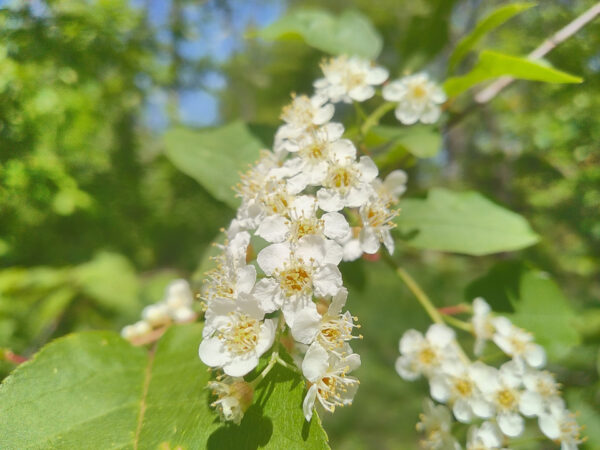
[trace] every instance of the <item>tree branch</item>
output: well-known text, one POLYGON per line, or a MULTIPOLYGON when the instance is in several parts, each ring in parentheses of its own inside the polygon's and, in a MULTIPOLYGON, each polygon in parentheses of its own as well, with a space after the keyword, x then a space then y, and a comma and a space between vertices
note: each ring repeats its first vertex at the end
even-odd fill
MULTIPOLYGON (((560 44, 572 36, 587 24, 600 14, 600 1, 590 8, 556 33, 546 40, 528 55, 528 59, 535 60, 540 59, 560 44)), ((486 103, 493 99, 499 92, 513 82, 515 79, 509 76, 500 77, 500 78, 475 95, 475 101, 478 103, 486 103)))

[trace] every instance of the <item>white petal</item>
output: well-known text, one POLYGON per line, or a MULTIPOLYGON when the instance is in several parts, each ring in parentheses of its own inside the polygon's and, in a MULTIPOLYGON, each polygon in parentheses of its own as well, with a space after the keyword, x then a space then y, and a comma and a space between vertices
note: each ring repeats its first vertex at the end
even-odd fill
POLYGON ((331 239, 338 240, 342 239, 347 236, 350 231, 350 227, 344 215, 337 212, 330 212, 322 215, 321 219, 323 220, 324 226, 324 235, 331 239))
POLYGON ((325 211, 330 212, 339 211, 345 207, 344 201, 340 194, 335 191, 323 188, 317 192, 317 197, 320 208, 325 211))
POLYGON ((329 121, 333 117, 335 110, 334 106, 331 104, 327 104, 317 110, 315 115, 313 117, 313 123, 316 125, 322 125, 329 121))
POLYGON ((274 215, 275 216, 270 216, 264 219, 257 229, 256 234, 257 235, 263 238, 268 242, 273 243, 283 242, 287 237, 289 230, 289 220, 282 216, 274 215))
POLYGON ((313 261, 320 263, 324 260, 326 253, 326 247, 325 240, 323 237, 316 235, 306 235, 299 239, 295 251, 295 256, 307 263, 313 261))
POLYGON ((348 372, 351 372, 358 369, 361 365, 361 362, 360 355, 353 353, 344 358, 343 362, 344 366, 348 367, 348 372))
POLYGON ((333 297, 330 305, 328 309, 328 314, 331 316, 336 316, 340 314, 342 309, 346 302, 348 294, 347 288, 342 287, 338 293, 333 297))
POLYGON ((385 188, 388 192, 395 197, 400 196, 406 190, 407 174, 402 170, 394 170, 387 175, 383 184, 385 188))
POLYGON ((354 145, 351 140, 345 139, 341 139, 332 143, 329 147, 331 154, 333 160, 339 163, 344 163, 351 160, 353 161, 356 157, 356 149, 354 145))
POLYGON ((459 398, 454 404, 452 409, 455 417, 459 421, 463 423, 468 423, 472 420, 473 416, 473 411, 470 405, 465 399, 459 398))
POLYGON ((343 258, 344 261, 355 261, 361 257, 363 253, 359 239, 352 239, 345 243, 343 250, 344 251, 343 258))
POLYGON ((441 114, 441 109, 436 105, 429 103, 421 114, 420 121, 425 124, 431 124, 437 122, 441 114))
POLYGON ((370 157, 366 156, 362 156, 359 161, 357 166, 361 173, 361 180, 364 182, 369 183, 378 176, 378 169, 377 167, 370 157))
POLYGON ((281 243, 273 244, 261 250, 257 257, 257 261, 260 268, 264 271, 266 275, 270 275, 277 269, 282 269, 287 261, 289 261, 290 255, 290 249, 289 245, 281 243))
POLYGON ((368 71, 365 81, 369 84, 374 85, 378 85, 382 83, 387 80, 389 73, 385 68, 381 67, 374 67, 368 71))
POLYGON ((222 342, 218 338, 215 337, 211 338, 206 338, 201 341, 199 348, 199 356, 203 363, 211 367, 220 367, 229 362, 231 358, 231 356, 226 350, 222 342))
POLYGON ((364 101, 370 98, 375 94, 375 90, 372 86, 368 85, 362 85, 357 87, 350 90, 348 94, 350 98, 358 102, 364 101))
POLYGON ((493 405, 482 398, 478 397, 471 399, 471 406, 473 411, 478 417, 483 418, 491 418, 494 414, 494 409, 493 405))
POLYGON ((365 227, 360 232, 359 239, 361 244, 361 248, 363 252, 370 254, 374 254, 379 250, 380 244, 378 237, 374 230, 370 227, 365 227))
POLYGON ((341 245, 334 241, 327 239, 325 241, 325 255, 322 261, 322 264, 331 264, 338 265, 341 261, 343 257, 343 249, 341 245))
POLYGON ((422 334, 418 331, 413 329, 409 329, 404 333, 399 342, 399 349, 400 353, 404 354, 411 353, 416 351, 420 348, 422 344, 424 339, 422 334))
POLYGON ((292 213, 294 218, 298 219, 302 217, 309 218, 313 217, 317 209, 317 204, 316 199, 312 196, 302 195, 295 198, 292 203, 291 208, 292 213))
POLYGON ((397 80, 391 82, 383 87, 382 94, 384 99, 388 101, 396 102, 402 100, 406 93, 406 89, 403 83, 397 80))
POLYGON ((525 391, 520 395, 519 400, 519 409, 523 415, 530 417, 538 415, 543 412, 543 400, 540 394, 536 392, 529 391, 525 391))
POLYGON ((223 369, 226 374, 235 377, 240 377, 245 375, 255 368, 258 364, 259 360, 258 356, 254 353, 247 353, 242 356, 238 356, 234 358, 229 362, 223 366, 223 369))
POLYGON ((451 392, 445 376, 441 375, 435 376, 434 374, 429 381, 430 387, 430 393, 432 398, 440 402, 445 403, 450 397, 451 392))
POLYGON ((544 366, 546 362, 546 354, 544 348, 536 344, 529 345, 524 357, 527 362, 530 366, 535 368, 539 368, 544 366))
POLYGON ((419 118, 419 112, 403 104, 399 104, 395 111, 395 115, 398 120, 402 123, 406 125, 410 125, 416 123, 419 118))
POLYGON ((412 362, 413 362, 412 358, 406 356, 402 356, 396 359, 395 368, 398 374, 407 381, 411 381, 415 380, 420 377, 420 373, 414 370, 412 362))
POLYGON ((313 283, 315 290, 315 294, 319 296, 332 296, 337 294, 342 286, 342 277, 338 267, 332 264, 327 264, 315 273, 313 279, 313 283))
POLYGON ((516 437, 523 433, 524 427, 524 421, 522 417, 518 414, 514 413, 502 413, 497 415, 497 420, 498 424, 502 432, 506 435, 510 437, 516 437))
POLYGON ((432 324, 429 328, 426 334, 426 338, 433 344, 440 347, 444 347, 450 344, 455 338, 455 334, 453 330, 445 325, 441 324, 432 324))
POLYGON ((251 291, 255 283, 256 279, 256 268, 251 265, 245 265, 247 266, 240 267, 237 271, 236 291, 242 293, 247 293, 251 291))
POLYGON ((287 188, 289 193, 293 194, 297 194, 303 191, 310 183, 311 179, 309 174, 302 172, 292 177, 287 180, 287 188))
POLYGON ((328 142, 333 142, 339 139, 343 135, 344 131, 344 127, 342 124, 333 122, 335 123, 329 123, 320 128, 320 129, 326 136, 328 142))
POLYGON ((305 344, 311 344, 314 340, 319 330, 321 319, 321 315, 314 309, 304 309, 296 315, 291 332, 295 340, 305 344))
POLYGON ((329 361, 329 356, 326 350, 322 346, 317 343, 313 343, 309 348, 306 353, 302 363, 302 371, 304 375, 310 382, 314 382, 322 377, 326 372, 329 366, 328 359, 329 361))
POLYGON ((266 319, 261 325, 257 344, 255 348, 255 351, 258 357, 259 357, 272 347, 274 339, 276 333, 277 321, 276 319, 266 319))
POLYGON ((280 294, 281 290, 278 282, 272 278, 263 278, 257 282, 254 288, 253 294, 258 300, 262 310, 268 313, 277 310, 282 305, 282 298, 280 294))
POLYGON ((303 402, 303 410, 306 420, 310 421, 312 417, 314 405, 316 397, 317 391, 317 385, 313 384, 308 390, 303 402))
POLYGON ((540 429, 544 435, 550 439, 554 440, 559 438, 561 434, 560 424, 556 418, 552 415, 548 414, 543 414, 545 415, 540 416, 538 422, 540 429))

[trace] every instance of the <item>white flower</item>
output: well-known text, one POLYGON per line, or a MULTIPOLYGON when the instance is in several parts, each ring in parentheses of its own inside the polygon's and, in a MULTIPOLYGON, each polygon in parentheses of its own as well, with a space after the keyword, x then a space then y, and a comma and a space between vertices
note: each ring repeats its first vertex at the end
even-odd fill
POLYGON ((502 365, 499 370, 492 367, 481 364, 474 367, 474 379, 478 387, 483 394, 485 399, 495 406, 497 422, 502 432, 509 437, 514 437, 518 436, 523 432, 524 426, 524 421, 519 413, 520 405, 521 387, 522 381, 518 366, 511 361, 502 365))
POLYGON ((564 401, 560 396, 559 386, 550 372, 533 370, 529 369, 523 374, 523 383, 526 389, 521 396, 521 412, 527 417, 538 416, 549 411, 554 407, 564 408, 564 401))
POLYGON ((215 299, 211 305, 214 313, 206 324, 213 332, 202 340, 199 350, 200 359, 208 366, 222 368, 227 375, 234 376, 243 376, 256 367, 260 357, 272 346, 275 334, 276 319, 264 319, 264 313, 255 298, 249 295, 243 295, 235 303, 225 299, 215 299))
POLYGON ((436 405, 429 399, 425 399, 423 407, 424 412, 420 416, 420 421, 416 426, 417 431, 424 433, 425 437, 420 443, 422 448, 430 450, 459 450, 462 448, 451 433, 452 419, 448 408, 442 405, 436 405))
POLYGON ((522 365, 525 363, 532 367, 537 368, 544 366, 546 361, 546 355, 544 349, 533 341, 534 339, 532 334, 512 324, 509 319, 502 317, 497 317, 493 319, 493 324, 496 330, 493 339, 494 343, 505 353, 513 358, 517 363, 522 365))
POLYGON ((281 118, 287 123, 278 129, 275 138, 276 143, 275 147, 278 148, 278 142, 285 139, 296 138, 307 130, 324 124, 330 121, 333 116, 335 111, 333 105, 327 103, 328 100, 326 96, 316 95, 310 98, 304 95, 298 96, 292 95, 292 103, 283 108, 281 118))
POLYGON ((357 337, 352 335, 353 328, 358 327, 354 323, 354 319, 348 311, 342 313, 341 311, 347 299, 348 292, 345 288, 341 288, 338 294, 333 297, 327 311, 322 315, 318 313, 316 309, 306 309, 298 313, 291 328, 292 335, 294 339, 304 344, 310 344, 316 341, 327 350, 333 352, 339 352, 345 349, 345 342, 357 337))
POLYGON ((165 325, 171 322, 171 318, 169 309, 167 305, 163 303, 157 303, 145 307, 142 312, 142 318, 150 325, 154 327, 165 325))
POLYGON ((422 373, 430 377, 435 371, 439 370, 442 364, 450 360, 454 360, 458 358, 457 350, 454 331, 445 325, 439 324, 434 324, 429 327, 425 337, 419 331, 412 329, 406 331, 400 340, 399 344, 399 348, 401 355, 397 360, 395 365, 396 369, 400 376, 407 380, 416 380, 422 373))
POLYGON ((150 324, 144 320, 142 320, 130 325, 126 325, 121 331, 121 336, 125 339, 131 341, 146 334, 152 330, 152 328, 150 324))
POLYGON ((480 390, 477 386, 476 380, 477 374, 477 368, 481 363, 477 362, 471 365, 466 366, 460 360, 451 360, 442 365, 441 370, 434 373, 430 379, 430 390, 432 398, 438 401, 451 404, 454 415, 459 422, 468 423, 476 416, 483 418, 491 418, 494 412, 494 407, 490 402, 484 399, 480 390))
POLYGON ((184 307, 191 307, 194 299, 189 283, 183 279, 175 279, 166 288, 165 302, 168 307, 173 310, 184 307))
MULTIPOLYGON (((275 145, 286 151, 299 157, 306 167, 316 169, 327 160, 330 145, 341 138, 344 132, 344 128, 342 124, 338 123, 328 123, 320 127, 308 130, 295 138, 276 141, 275 145)), ((293 163, 288 160, 283 164, 289 167, 297 167, 293 163)))
POLYGON ((292 200, 287 217, 283 216, 275 215, 265 218, 257 229, 256 234, 269 242, 274 243, 282 242, 285 240, 296 242, 301 238, 308 235, 316 235, 335 240, 340 240, 349 232, 350 228, 344 216, 337 212, 324 213, 319 219, 317 216, 317 202, 314 196, 297 196, 292 200))
POLYGON ((342 286, 341 274, 337 266, 342 257, 341 247, 333 242, 316 235, 308 235, 300 238, 296 244, 286 243, 279 243, 268 246, 259 253, 257 259, 258 264, 268 277, 259 281, 256 285, 254 294, 259 299, 264 310, 268 312, 281 308, 289 326, 293 326, 294 316, 304 308, 315 308, 312 298, 313 294, 317 296, 332 296, 337 294, 342 286))
POLYGON ((360 232, 359 239, 362 251, 371 254, 376 253, 379 249, 381 243, 383 243, 390 254, 394 253, 394 241, 391 235, 391 230, 396 226, 392 221, 397 214, 397 211, 389 209, 386 204, 381 201, 382 200, 370 200, 359 208, 359 212, 362 224, 362 228, 360 232))
POLYGON ((539 419, 539 425, 542 432, 550 439, 560 442, 561 446, 561 450, 574 450, 578 448, 578 444, 580 444, 585 440, 580 437, 581 428, 577 423, 573 414, 568 410, 557 405, 553 405, 549 413, 542 414, 539 419))
POLYGON ((497 425, 487 421, 482 423, 479 427, 473 426, 469 428, 466 448, 469 450, 494 450, 502 448, 503 437, 497 425))
POLYGON ((385 100, 399 103, 394 111, 397 118, 401 123, 408 125, 413 124, 419 121, 426 124, 435 123, 439 118, 441 111, 438 105, 446 101, 446 96, 442 88, 430 80, 426 73, 421 73, 407 76, 399 80, 392 81, 388 85, 384 86, 382 94, 385 100))
POLYGON ((375 66, 367 60, 356 57, 338 56, 320 64, 325 77, 315 81, 314 85, 317 95, 321 95, 327 97, 331 102, 336 103, 342 101, 348 103, 355 101, 362 102, 374 96, 375 90, 373 86, 382 84, 388 77, 388 71, 381 67, 375 66))
POLYGON ((398 202, 400 197, 406 190, 407 174, 402 170, 394 170, 388 174, 383 182, 377 177, 372 183, 375 191, 384 203, 389 204, 394 204, 398 202))
POLYGON ((360 357, 356 354, 350 354, 343 356, 329 352, 318 343, 313 343, 307 351, 302 364, 302 369, 304 376, 311 383, 303 403, 303 410, 307 421, 311 420, 315 399, 318 399, 322 406, 329 412, 334 412, 336 406, 342 406, 351 404, 359 384, 359 380, 346 374, 360 367, 360 357))
POLYGON ((359 207, 367 201, 373 191, 371 183, 377 176, 378 170, 372 160, 366 156, 362 156, 358 162, 348 155, 336 151, 332 153, 332 160, 328 168, 327 174, 323 182, 323 187, 317 193, 317 198, 319 203, 319 207, 325 211, 338 211, 346 207, 359 207))
POLYGON ((237 377, 224 376, 219 380, 209 382, 207 387, 212 391, 212 395, 218 398, 210 406, 216 408, 222 421, 229 421, 239 425, 245 412, 252 403, 253 397, 253 390, 250 384, 244 381, 243 378, 237 377))
POLYGON ((474 352, 478 357, 483 352, 486 341, 493 338, 495 330, 492 320, 491 314, 491 308, 483 298, 479 297, 473 300, 473 315, 471 320, 476 341, 475 340, 474 352))

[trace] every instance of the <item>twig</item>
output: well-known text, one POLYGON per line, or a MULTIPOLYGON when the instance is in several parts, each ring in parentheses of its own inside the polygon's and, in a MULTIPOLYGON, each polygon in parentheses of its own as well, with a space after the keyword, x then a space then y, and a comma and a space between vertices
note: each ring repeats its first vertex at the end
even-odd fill
POLYGON ((0 349, 0 360, 4 360, 16 365, 22 364, 28 360, 28 358, 17 354, 8 349, 0 349))
MULTIPOLYGON (((572 36, 598 15, 600 14, 600 1, 590 8, 556 33, 546 40, 528 55, 528 59, 532 60, 536 60, 541 58, 552 50, 557 46, 572 36)), ((499 92, 513 82, 515 78, 508 76, 501 77, 474 96, 477 103, 486 103, 493 99, 499 92)))

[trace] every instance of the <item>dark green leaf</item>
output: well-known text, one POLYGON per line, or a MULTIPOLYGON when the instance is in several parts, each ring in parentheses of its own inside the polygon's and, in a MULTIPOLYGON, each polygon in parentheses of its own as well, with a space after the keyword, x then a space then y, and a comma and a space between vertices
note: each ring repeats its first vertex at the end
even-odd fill
POLYGON ((301 406, 305 389, 300 377, 278 366, 257 389, 254 403, 247 412, 240 426, 225 425, 219 422, 209 406, 210 400, 206 385, 209 374, 198 358, 197 350, 202 328, 200 324, 171 327, 159 342, 154 353, 149 355, 145 348, 134 347, 112 332, 94 332, 68 336, 55 341, 44 348, 30 361, 17 368, 0 387, 0 434, 3 448, 20 449, 70 448, 74 449, 97 448, 107 449, 202 448, 216 449, 231 448, 314 449, 327 448, 327 438, 316 417, 310 424, 305 423, 301 406))
POLYGON ((483 19, 479 21, 471 33, 466 36, 458 43, 448 61, 449 71, 452 71, 457 64, 469 53, 486 34, 502 25, 509 19, 523 11, 535 6, 535 3, 514 3, 506 5, 500 6, 483 19))
POLYGON ((307 45, 334 55, 346 54, 351 56, 356 55, 375 60, 382 50, 382 40, 377 31, 366 17, 357 11, 345 11, 337 17, 324 10, 311 9, 295 11, 289 14, 258 32, 258 36, 268 41, 292 39, 302 39, 307 45))
POLYGON ((538 240, 537 235, 533 232, 524 218, 493 203, 476 192, 455 193, 445 189, 438 188, 430 191, 427 199, 403 199, 400 204, 401 210, 396 220, 401 231, 407 233, 417 230, 416 236, 407 242, 411 245, 420 248, 476 255, 481 255, 516 250, 532 245, 538 240))
POLYGON ((548 82, 549 83, 582 83, 582 78, 567 73, 556 69, 546 64, 536 61, 530 60, 524 57, 513 56, 487 50, 481 53, 478 61, 471 71, 463 76, 448 78, 444 84, 444 89, 449 97, 454 97, 458 95, 479 83, 490 79, 506 75, 519 79, 548 82))
POLYGON ((259 158, 259 152, 263 145, 248 129, 244 123, 237 121, 218 128, 199 130, 194 130, 186 128, 177 128, 167 132, 165 138, 165 148, 166 154, 176 167, 199 182, 208 192, 231 207, 236 208, 240 201, 234 195, 233 186, 239 182, 239 173, 244 171, 259 158))

